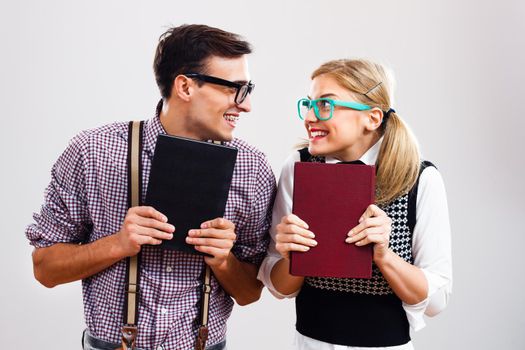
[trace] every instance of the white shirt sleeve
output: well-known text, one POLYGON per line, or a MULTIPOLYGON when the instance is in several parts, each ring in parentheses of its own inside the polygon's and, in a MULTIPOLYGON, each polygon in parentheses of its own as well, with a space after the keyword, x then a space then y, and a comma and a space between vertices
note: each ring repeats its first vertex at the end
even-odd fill
POLYGON ((414 228, 412 244, 412 252, 414 260, 414 265, 420 268, 426 277, 428 284, 428 295, 426 299, 415 305, 403 303, 411 328, 417 331, 425 326, 423 315, 432 316, 436 315, 446 307, 451 291, 452 285, 451 236, 447 202, 445 189, 441 175, 434 167, 428 167, 422 172, 419 181, 416 209, 416 224, 414 228))
POLYGON ((300 154, 296 151, 291 154, 287 159, 282 169, 278 185, 278 188, 272 212, 272 222, 270 230, 271 240, 269 246, 267 255, 260 266, 257 278, 264 284, 273 295, 280 299, 285 298, 291 298, 296 296, 298 292, 292 294, 286 295, 279 293, 274 286, 271 280, 271 272, 275 264, 282 258, 275 248, 275 243, 276 227, 280 222, 282 217, 292 212, 293 194, 293 184, 294 166, 296 162, 300 161, 300 154))

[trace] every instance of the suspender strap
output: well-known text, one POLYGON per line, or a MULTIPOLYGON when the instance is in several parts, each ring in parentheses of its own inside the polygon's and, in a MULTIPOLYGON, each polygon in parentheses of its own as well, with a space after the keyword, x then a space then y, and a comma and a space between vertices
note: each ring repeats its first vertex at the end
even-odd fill
MULTIPOLYGON (((122 349, 127 350, 136 348, 136 339, 138 331, 137 326, 138 315, 137 310, 139 283, 139 255, 127 258, 126 290, 124 308, 124 325, 121 329, 122 335, 122 349)), ((142 163, 141 158, 143 121, 134 121, 129 123, 128 146, 128 208, 141 205, 142 163)))
POLYGON ((208 331, 209 307, 210 295, 212 290, 211 285, 211 271, 210 266, 206 265, 204 273, 204 279, 203 288, 201 301, 200 308, 200 321, 195 348, 197 350, 205 350, 205 347, 208 336, 208 331))

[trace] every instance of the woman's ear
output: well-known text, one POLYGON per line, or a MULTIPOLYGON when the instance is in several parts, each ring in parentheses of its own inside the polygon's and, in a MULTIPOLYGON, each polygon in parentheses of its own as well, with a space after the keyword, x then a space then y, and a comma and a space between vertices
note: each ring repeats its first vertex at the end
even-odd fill
POLYGON ((171 96, 176 96, 180 99, 187 102, 190 100, 193 90, 193 84, 194 84, 193 80, 183 75, 178 75, 175 79, 173 84, 171 96))
POLYGON ((366 125, 366 129, 370 131, 372 131, 377 130, 380 126, 382 122, 383 118, 383 113, 381 109, 377 108, 373 108, 373 109, 366 111, 368 119, 368 123, 366 125))

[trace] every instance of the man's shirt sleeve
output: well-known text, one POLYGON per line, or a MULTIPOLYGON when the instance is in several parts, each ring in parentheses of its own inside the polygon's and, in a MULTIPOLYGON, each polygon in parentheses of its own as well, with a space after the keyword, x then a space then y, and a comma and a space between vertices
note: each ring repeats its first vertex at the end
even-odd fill
POLYGON ((81 134, 71 140, 69 145, 53 166, 51 172, 51 180, 45 191, 44 202, 39 213, 34 213, 33 217, 35 222, 26 228, 26 235, 32 245, 38 248, 51 246, 56 243, 79 243, 84 241, 91 225, 87 206, 85 177, 86 167, 86 158, 83 149, 86 136, 81 134))
POLYGON ((249 201, 250 205, 246 217, 246 222, 236 229, 237 240, 231 252, 240 260, 248 262, 259 266, 264 258, 268 247, 269 239, 269 229, 271 222, 271 214, 276 188, 276 183, 274 174, 265 156, 261 153, 257 162, 256 175, 253 182, 250 186, 251 197, 249 201))

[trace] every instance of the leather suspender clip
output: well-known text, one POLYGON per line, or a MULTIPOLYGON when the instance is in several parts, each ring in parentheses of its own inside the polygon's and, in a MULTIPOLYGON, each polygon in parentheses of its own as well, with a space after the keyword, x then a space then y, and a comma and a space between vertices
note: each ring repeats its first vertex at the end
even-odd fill
POLYGON ((203 325, 201 325, 198 330, 198 334, 196 343, 195 350, 205 350, 205 346, 208 336, 208 327, 203 325))
POLYGON ((212 290, 212 288, 211 284, 203 284, 202 287, 202 292, 208 294, 210 294, 212 290))
POLYGON ((123 350, 127 350, 136 349, 136 338, 138 333, 138 329, 137 326, 131 325, 126 325, 121 328, 122 336, 122 348, 123 350))

